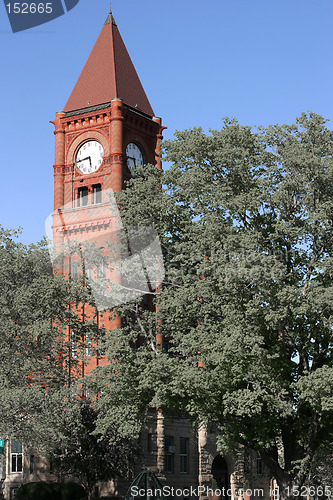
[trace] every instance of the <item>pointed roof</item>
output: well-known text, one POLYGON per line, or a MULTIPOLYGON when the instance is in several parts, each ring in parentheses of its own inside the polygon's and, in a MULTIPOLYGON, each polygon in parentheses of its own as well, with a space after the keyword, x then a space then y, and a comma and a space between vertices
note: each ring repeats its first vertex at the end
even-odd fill
POLYGON ((63 111, 67 112, 109 102, 115 98, 121 98, 125 104, 142 111, 150 116, 155 116, 153 111, 131 60, 120 34, 111 12, 110 12, 99 36, 77 81, 63 111))

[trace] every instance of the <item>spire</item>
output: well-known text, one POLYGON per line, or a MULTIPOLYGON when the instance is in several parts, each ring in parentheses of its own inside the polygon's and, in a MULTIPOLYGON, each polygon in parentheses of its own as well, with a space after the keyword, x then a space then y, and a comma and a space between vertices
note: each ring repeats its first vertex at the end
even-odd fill
POLYGON ((109 14, 105 22, 105 25, 109 24, 113 23, 112 24, 116 25, 114 18, 112 14, 111 6, 111 2, 110 5, 110 7, 109 14))
POLYGON ((110 8, 108 17, 82 71, 64 108, 64 112, 67 112, 109 102, 114 98, 118 98, 122 99, 124 103, 145 113, 151 116, 155 116, 153 111, 122 39, 110 8))

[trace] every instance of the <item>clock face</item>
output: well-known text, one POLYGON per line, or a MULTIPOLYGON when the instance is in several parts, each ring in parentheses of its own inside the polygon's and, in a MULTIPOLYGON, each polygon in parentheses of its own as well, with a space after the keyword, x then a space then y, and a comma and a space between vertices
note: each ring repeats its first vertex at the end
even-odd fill
POLYGON ((126 148, 127 164, 128 168, 132 171, 138 166, 143 166, 143 155, 139 147, 134 143, 129 143, 126 148))
POLYGON ((75 160, 76 166, 81 173, 85 174, 89 174, 95 172, 100 166, 102 164, 104 152, 102 145, 98 142, 94 140, 90 140, 81 145, 77 152, 76 158, 75 160))

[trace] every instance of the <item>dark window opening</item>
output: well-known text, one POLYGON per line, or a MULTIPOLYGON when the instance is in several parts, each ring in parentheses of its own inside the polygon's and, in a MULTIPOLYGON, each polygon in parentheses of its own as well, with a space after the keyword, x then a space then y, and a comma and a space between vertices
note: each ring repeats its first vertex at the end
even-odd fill
POLYGON ((86 187, 80 187, 78 190, 78 205, 79 207, 86 206, 88 203, 88 188, 86 187))
POLYGON ((175 448, 173 444, 173 437, 167 435, 164 439, 164 469, 165 473, 172 474, 174 473, 174 458, 175 448))
POLYGON ((102 194, 101 185, 99 184, 93 186, 93 204, 98 204, 102 202, 102 194))
POLYGON ((150 433, 148 433, 147 440, 147 451, 150 452, 152 451, 152 434, 150 433))
POLYGON ((10 491, 10 500, 14 500, 16 498, 16 494, 17 494, 19 488, 17 487, 13 487, 15 488, 11 488, 10 491))
POLYGON ((29 468, 30 474, 33 474, 34 470, 34 459, 35 459, 34 455, 30 455, 30 463, 29 468))
POLYGON ((250 456, 249 451, 250 450, 246 449, 244 451, 244 472, 247 477, 250 473, 250 456))
POLYGON ((257 475, 262 475, 263 471, 263 465, 262 460, 261 458, 257 458, 257 475))
POLYGON ((189 465, 188 467, 189 461, 189 438, 180 438, 180 472, 183 473, 188 473, 189 471, 189 465))
POLYGON ((100 338, 98 339, 98 343, 97 356, 98 358, 106 356, 105 342, 106 328, 104 327, 100 327, 99 330, 100 334, 100 338))
POLYGON ((167 352, 168 352, 170 348, 170 344, 169 340, 164 340, 163 338, 163 346, 162 346, 164 351, 167 352))
POLYGON ((143 297, 143 306, 145 310, 149 310, 150 308, 150 295, 148 294, 144 294, 143 297))

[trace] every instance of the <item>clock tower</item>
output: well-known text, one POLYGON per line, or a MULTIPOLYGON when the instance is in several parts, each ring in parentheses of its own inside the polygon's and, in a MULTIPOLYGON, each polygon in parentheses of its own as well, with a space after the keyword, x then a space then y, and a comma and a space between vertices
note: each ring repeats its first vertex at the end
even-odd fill
MULTIPOLYGON (((55 247, 73 240, 84 242, 92 238, 98 244, 119 228, 119 213, 116 217, 110 208, 110 200, 107 193, 121 191, 136 166, 150 163, 161 169, 160 144, 163 129, 161 119, 155 116, 120 34, 111 11, 71 93, 63 110, 57 113, 54 121, 55 147, 54 184, 53 238, 55 247)), ((98 318, 100 325, 110 329, 114 328, 121 322, 118 317, 111 323, 100 314, 98 318)), ((73 261, 65 259, 61 272, 67 275, 73 273, 73 261)), ((87 304, 83 312, 85 319, 92 314, 87 304)))
POLYGON ((62 112, 58 112, 54 121, 55 131, 54 198, 54 211, 71 203, 73 208, 83 203, 91 203, 95 185, 100 185, 102 190, 111 189, 118 191, 124 188, 124 182, 130 178, 131 171, 137 164, 152 163, 161 169, 160 144, 163 129, 160 118, 156 118, 125 46, 113 17, 110 13, 67 102, 62 112))

